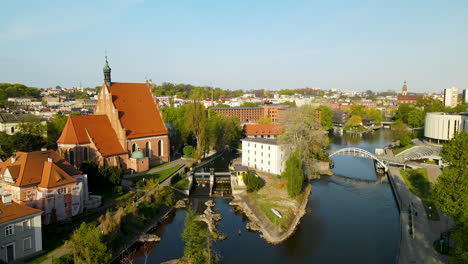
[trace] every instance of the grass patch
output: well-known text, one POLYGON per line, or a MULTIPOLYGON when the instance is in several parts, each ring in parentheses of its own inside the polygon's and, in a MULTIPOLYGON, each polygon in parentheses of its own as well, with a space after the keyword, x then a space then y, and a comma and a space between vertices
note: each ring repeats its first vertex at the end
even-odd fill
POLYGON ((437 161, 432 160, 428 160, 423 163, 427 164, 438 165, 437 161))
POLYGON ((174 188, 181 190, 188 190, 189 186, 189 180, 188 178, 184 178, 178 181, 178 182, 174 184, 174 188))
POLYGON ((405 182, 411 192, 412 192, 423 200, 423 203, 427 217, 431 220, 439 220, 440 217, 436 208, 429 200, 429 194, 431 186, 428 180, 427 171, 424 167, 419 169, 411 169, 405 170, 401 169, 400 174, 402 175, 405 182))
POLYGON ((400 173, 403 177, 405 182, 410 190, 412 192, 419 197, 423 199, 427 199, 429 194, 430 188, 430 184, 428 180, 427 171, 426 169, 422 168, 418 169, 410 169, 406 170, 400 169, 400 173))
POLYGON ((395 155, 396 155, 400 153, 405 150, 412 148, 413 146, 414 145, 410 144, 408 145, 407 145, 403 147, 398 147, 393 149, 394 156, 395 155))
POLYGON ((275 225, 282 225, 286 220, 290 212, 290 209, 284 206, 280 206, 272 202, 272 200, 267 200, 264 195, 257 195, 254 199, 256 203, 259 207, 264 213, 270 221, 272 223, 275 225), (280 218, 270 210, 273 208, 279 211, 282 216, 282 218, 280 218))
POLYGON ((171 164, 170 162, 168 162, 160 164, 150 167, 150 171, 152 169, 161 168, 165 167, 171 164))
POLYGON ((136 183, 144 178, 147 179, 157 179, 160 181, 164 179, 179 169, 184 165, 180 164, 173 167, 153 173, 134 177, 130 178, 133 183, 136 183))

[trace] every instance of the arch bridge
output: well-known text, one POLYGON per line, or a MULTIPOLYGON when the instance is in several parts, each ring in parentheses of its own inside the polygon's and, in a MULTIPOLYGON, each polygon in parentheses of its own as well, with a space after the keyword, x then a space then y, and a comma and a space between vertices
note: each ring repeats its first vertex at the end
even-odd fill
POLYGON ((376 167, 380 167, 379 166, 385 170, 386 173, 388 171, 388 167, 384 162, 384 161, 380 159, 375 155, 363 149, 350 147, 352 148, 345 148, 335 151, 329 155, 329 159, 330 158, 335 155, 348 155, 373 159, 377 162, 378 166, 376 167))

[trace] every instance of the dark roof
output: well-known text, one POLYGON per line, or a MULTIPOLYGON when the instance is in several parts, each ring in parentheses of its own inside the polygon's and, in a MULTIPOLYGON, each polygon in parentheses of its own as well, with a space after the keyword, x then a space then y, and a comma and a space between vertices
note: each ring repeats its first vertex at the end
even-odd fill
POLYGON ((3 113, 0 113, 0 123, 12 123, 21 122, 24 118, 31 117, 37 117, 33 115, 28 113, 24 114, 3 113))
POLYGON ((265 144, 278 145, 277 141, 276 139, 260 138, 243 138, 245 139, 241 139, 241 141, 247 141, 255 143, 261 143, 265 144))
POLYGON ((212 107, 208 109, 215 110, 221 110, 226 109, 237 110, 241 110, 262 109, 263 111, 263 108, 259 107, 212 107))

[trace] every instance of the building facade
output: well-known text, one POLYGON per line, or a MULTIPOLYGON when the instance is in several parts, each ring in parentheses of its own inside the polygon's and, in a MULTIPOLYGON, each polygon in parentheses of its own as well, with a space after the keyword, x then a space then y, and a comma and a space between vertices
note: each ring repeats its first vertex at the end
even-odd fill
POLYGON ((35 209, 15 202, 11 200, 11 194, 6 194, 2 193, 0 185, 0 194, 1 198, 0 203, 0 262, 12 263, 30 256, 42 251, 41 210, 35 209))
POLYGON ((461 131, 468 132, 468 113, 461 113, 457 114, 453 113, 430 112, 426 114, 425 121, 424 135, 427 140, 436 143, 440 144, 453 138, 456 133, 461 131))
POLYGON ((88 189, 87 176, 83 174, 66 161, 53 150, 44 150, 35 152, 18 152, 14 155, 0 164, 0 179, 3 186, 4 193, 11 194, 13 201, 31 207, 43 210, 42 223, 47 224, 58 222, 79 214, 83 212, 86 203, 88 199, 88 189))
POLYGON ((398 95, 397 98, 398 105, 405 104, 416 104, 417 100, 417 97, 412 95, 408 95, 408 93, 406 81, 404 81, 404 84, 402 88, 402 92, 401 95, 398 95))
POLYGON ((104 83, 98 95, 98 100, 93 115, 78 117, 69 117, 61 136, 57 141, 59 152, 72 164, 78 166, 85 160, 95 161, 99 166, 118 166, 124 169, 131 169, 137 172, 147 170, 150 166, 169 161, 170 157, 170 152, 168 132, 161 115, 159 108, 148 83, 125 83, 111 82, 110 69, 106 60, 106 64, 104 68, 104 83), (144 154, 144 158, 132 159, 132 153, 140 149, 144 154))
MULTIPOLYGON (((0 113, 0 132, 4 132, 9 135, 12 135, 20 131, 19 125, 23 122, 37 118, 37 117, 31 114, 24 114, 4 113, 0 113)), ((46 125, 46 121, 41 121, 41 125, 46 125)))
POLYGON ((458 103, 458 88, 456 87, 450 87, 452 88, 448 88, 444 89, 444 105, 450 107, 455 107, 458 103))
POLYGON ((251 168, 269 173, 280 175, 284 170, 284 153, 281 149, 281 146, 277 143, 276 139, 258 138, 246 138, 241 140, 242 142, 242 165, 251 168))

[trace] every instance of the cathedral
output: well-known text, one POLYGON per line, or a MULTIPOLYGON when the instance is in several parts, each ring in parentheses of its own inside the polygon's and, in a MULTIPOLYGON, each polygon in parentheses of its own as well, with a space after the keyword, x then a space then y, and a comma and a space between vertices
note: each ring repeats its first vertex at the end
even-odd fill
POLYGON ((161 115, 157 102, 152 93, 150 85, 146 83, 123 83, 111 81, 111 69, 106 58, 104 69, 104 82, 98 94, 98 102, 94 110, 94 115, 82 116, 70 116, 58 141, 58 152, 72 164, 78 167, 85 160, 92 160, 101 167, 110 166, 116 166, 137 172, 148 170, 151 166, 170 161, 168 132, 161 115))

